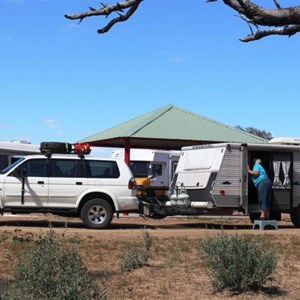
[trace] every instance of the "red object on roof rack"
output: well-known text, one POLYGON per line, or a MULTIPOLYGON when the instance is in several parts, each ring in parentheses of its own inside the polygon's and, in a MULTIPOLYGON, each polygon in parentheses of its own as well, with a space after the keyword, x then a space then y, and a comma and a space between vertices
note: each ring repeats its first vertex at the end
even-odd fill
POLYGON ((74 143, 74 148, 73 150, 75 154, 90 154, 91 150, 90 145, 89 143, 76 143, 75 145, 74 143))

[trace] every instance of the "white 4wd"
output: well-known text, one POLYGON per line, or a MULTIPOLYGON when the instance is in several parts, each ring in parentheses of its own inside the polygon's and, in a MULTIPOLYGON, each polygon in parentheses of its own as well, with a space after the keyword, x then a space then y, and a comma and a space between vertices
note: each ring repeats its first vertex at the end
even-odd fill
POLYGON ((72 154, 62 155, 39 155, 29 156, 22 158, 12 165, 2 171, 0 175, 0 212, 25 213, 40 212, 45 213, 49 212, 55 214, 66 216, 75 215, 81 218, 86 227, 98 229, 107 227, 110 223, 115 212, 125 212, 138 211, 138 200, 135 195, 135 183, 130 170, 124 161, 120 160, 95 158, 72 154))

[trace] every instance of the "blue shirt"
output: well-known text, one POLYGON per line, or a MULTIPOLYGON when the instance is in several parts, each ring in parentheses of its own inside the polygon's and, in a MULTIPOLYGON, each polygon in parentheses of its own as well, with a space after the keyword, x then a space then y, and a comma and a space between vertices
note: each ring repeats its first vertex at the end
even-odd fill
POLYGON ((260 164, 256 163, 253 168, 253 171, 257 171, 260 173, 257 176, 253 175, 252 179, 253 181, 255 186, 257 186, 258 183, 262 180, 268 177, 267 176, 267 175, 264 169, 260 164))

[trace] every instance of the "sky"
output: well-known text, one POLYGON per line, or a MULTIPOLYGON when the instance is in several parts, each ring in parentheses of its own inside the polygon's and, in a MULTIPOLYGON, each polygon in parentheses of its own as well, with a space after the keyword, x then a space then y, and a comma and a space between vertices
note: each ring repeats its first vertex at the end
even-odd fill
MULTIPOLYGON (((243 43, 238 40, 249 33, 249 26, 237 16, 236 12, 224 5, 222 1, 207 3, 203 0, 144 0, 129 21, 117 24, 107 34, 97 35, 97 30, 106 24, 104 18, 87 18, 80 23, 64 18, 65 13, 76 13, 88 10, 88 6, 99 7, 99 0, 0 0, 0 98, 1 104, 0 141, 25 140, 38 144, 43 141, 59 141, 73 143, 140 115, 170 104, 231 126, 252 127, 269 132, 275 137, 300 137, 299 106, 300 34, 290 38, 276 36, 249 43, 243 43)), ((281 6, 299 5, 299 0, 281 0, 281 6)), ((260 0, 260 4, 272 8, 275 4, 270 0, 260 0)))

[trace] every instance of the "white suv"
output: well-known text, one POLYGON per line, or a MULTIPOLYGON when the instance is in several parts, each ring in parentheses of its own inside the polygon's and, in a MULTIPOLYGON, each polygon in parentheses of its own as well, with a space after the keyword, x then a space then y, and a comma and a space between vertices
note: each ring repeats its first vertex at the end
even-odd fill
POLYGON ((0 175, 0 212, 25 213, 40 212, 68 216, 75 215, 81 218, 86 227, 90 228, 99 229, 107 227, 111 222, 114 212, 138 212, 138 200, 135 194, 135 181, 129 168, 125 162, 121 160, 92 158, 81 155, 67 154, 49 154, 47 155, 35 155, 22 158, 2 171, 0 175))

